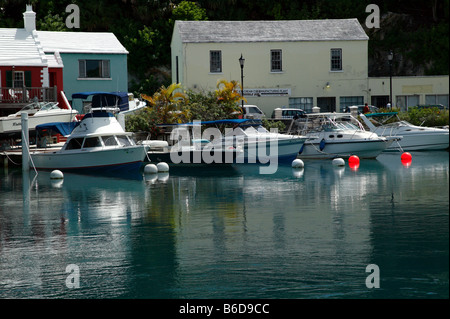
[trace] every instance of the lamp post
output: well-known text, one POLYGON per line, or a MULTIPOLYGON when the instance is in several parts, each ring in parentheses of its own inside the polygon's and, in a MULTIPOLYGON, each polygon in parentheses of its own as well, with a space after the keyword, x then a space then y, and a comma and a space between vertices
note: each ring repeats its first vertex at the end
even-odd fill
POLYGON ((387 56, 389 64, 390 83, 390 93, 389 102, 391 110, 392 110, 392 66, 393 56, 393 52, 391 49, 387 56))
MULTIPOLYGON (((239 61, 241 69, 241 84, 242 91, 241 93, 243 99, 244 96, 244 90, 243 77, 244 79, 243 72, 245 60, 242 55, 242 52, 241 54, 241 58, 240 56, 239 61)), ((244 100, 242 99, 242 109, 244 109, 244 100)))

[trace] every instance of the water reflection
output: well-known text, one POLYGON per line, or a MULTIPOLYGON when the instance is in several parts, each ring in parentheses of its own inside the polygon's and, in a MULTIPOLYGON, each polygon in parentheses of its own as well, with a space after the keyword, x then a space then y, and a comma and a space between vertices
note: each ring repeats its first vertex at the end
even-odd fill
POLYGON ((358 170, 330 165, 332 161, 305 161, 304 170, 281 167, 274 175, 260 175, 258 167, 247 165, 223 168, 174 168, 168 173, 133 177, 65 175, 63 181, 51 181, 47 172, 22 178, 21 171, 1 171, 0 244, 0 297, 161 298, 355 298, 444 295, 449 282, 442 284, 442 276, 448 276, 448 263, 442 261, 448 254, 448 152, 413 154, 412 166, 403 166, 398 155, 384 154, 376 160, 361 161, 358 170), (383 274, 382 289, 371 291, 365 287, 365 267, 371 263, 378 264, 383 274), (65 269, 68 264, 78 264, 81 275, 80 289, 69 289, 64 285, 66 276, 65 269), (422 283, 418 286, 409 279, 413 276, 422 283))

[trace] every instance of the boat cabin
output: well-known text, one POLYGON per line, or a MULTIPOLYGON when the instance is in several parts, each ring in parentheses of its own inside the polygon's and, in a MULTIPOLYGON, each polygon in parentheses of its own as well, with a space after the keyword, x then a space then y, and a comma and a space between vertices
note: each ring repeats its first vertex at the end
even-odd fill
POLYGON ((86 136, 87 137, 76 137, 70 138, 64 146, 63 151, 76 150, 85 150, 89 149, 102 148, 122 146, 133 146, 136 144, 129 134, 116 134, 114 135, 86 136))

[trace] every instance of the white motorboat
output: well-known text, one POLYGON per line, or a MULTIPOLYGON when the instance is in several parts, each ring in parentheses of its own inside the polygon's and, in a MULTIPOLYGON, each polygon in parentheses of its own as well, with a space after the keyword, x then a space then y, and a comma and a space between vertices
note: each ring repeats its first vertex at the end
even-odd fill
POLYGON ((201 122, 196 123, 189 123, 166 125, 160 125, 164 128, 170 130, 170 134, 171 146, 167 141, 159 140, 145 140, 138 142, 148 147, 147 156, 148 160, 156 163, 161 162, 165 162, 169 164, 181 164, 198 165, 196 164, 229 165, 235 163, 236 157, 243 151, 232 146, 226 148, 221 145, 212 143, 209 139, 201 138, 201 122))
POLYGON ((397 112, 390 112, 388 113, 382 113, 360 114, 360 116, 363 121, 371 131, 376 133, 381 136, 401 136, 402 138, 398 143, 394 143, 387 148, 386 151, 416 151, 443 150, 449 148, 449 129, 418 126, 412 124, 406 121, 400 120, 397 112), (386 122, 393 118, 397 118, 395 122, 387 123, 386 122))
POLYGON ((79 123, 73 130, 62 148, 56 151, 43 151, 30 153, 32 162, 36 169, 49 169, 87 171, 87 170, 94 171, 128 170, 140 168, 146 156, 146 147, 143 145, 136 145, 130 133, 125 132, 112 113, 101 111, 95 111, 85 115, 79 123))
POLYGON ((299 152, 298 157, 304 159, 320 159, 341 157, 346 158, 355 155, 361 158, 375 158, 395 141, 399 137, 381 137, 373 132, 366 131, 360 122, 349 113, 314 113, 307 114, 296 122, 298 127, 297 132, 302 135, 306 135, 308 138, 299 152))
POLYGON ((214 146, 209 140, 201 139, 197 140, 192 140, 185 144, 178 143, 174 146, 169 146, 168 142, 159 140, 148 140, 142 141, 142 144, 148 146, 147 157, 150 162, 155 163, 164 162, 170 164, 175 164, 202 165, 206 164, 217 165, 229 165, 235 163, 237 156, 243 151, 233 147, 225 149, 223 148, 214 146))
POLYGON ((41 124, 53 122, 71 122, 78 113, 76 110, 70 109, 60 109, 57 102, 35 102, 25 106, 18 112, 0 118, 0 134, 5 133, 15 133, 21 131, 21 113, 25 111, 28 115, 28 129, 31 131, 35 130, 36 126, 41 124))
POLYGON ((216 142, 226 146, 233 146, 244 151, 237 158, 235 163, 260 163, 264 164, 268 162, 276 161, 280 163, 292 164, 292 161, 297 158, 298 153, 307 138, 306 136, 283 134, 275 132, 270 132, 262 126, 261 120, 245 119, 231 119, 215 121, 203 122, 201 124, 230 124, 235 125, 233 129, 226 130, 225 134, 221 140, 216 142))

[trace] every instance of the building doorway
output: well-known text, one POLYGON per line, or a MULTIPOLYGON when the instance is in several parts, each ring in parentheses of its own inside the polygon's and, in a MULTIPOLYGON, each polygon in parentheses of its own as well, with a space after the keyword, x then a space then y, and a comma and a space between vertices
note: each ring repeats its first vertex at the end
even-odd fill
POLYGON ((375 106, 379 108, 386 108, 388 103, 389 103, 389 97, 388 95, 384 95, 382 96, 372 96, 371 99, 371 105, 375 106))
POLYGON ((336 98, 334 97, 318 97, 317 100, 317 105, 320 109, 320 112, 335 112, 336 110, 336 98))

